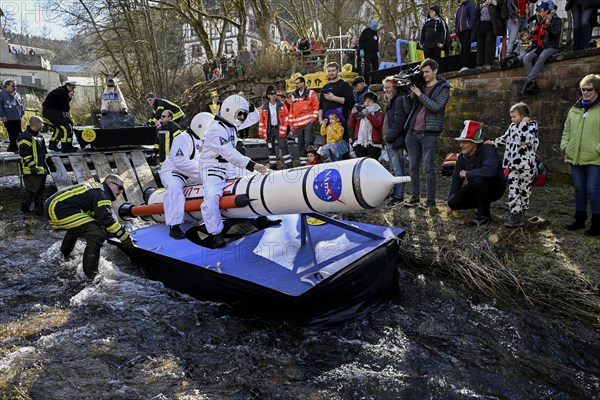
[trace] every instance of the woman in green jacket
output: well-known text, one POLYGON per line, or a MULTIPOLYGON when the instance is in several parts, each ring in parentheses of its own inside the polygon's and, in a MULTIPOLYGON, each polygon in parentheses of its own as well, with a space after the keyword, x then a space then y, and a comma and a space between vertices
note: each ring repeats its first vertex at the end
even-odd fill
POLYGON ((565 227, 570 230, 583 229, 587 218, 587 205, 589 201, 592 213, 591 228, 584 233, 589 236, 600 236, 600 96, 600 74, 591 74, 584 77, 580 82, 579 86, 581 90, 582 96, 570 110, 566 119, 560 146, 561 151, 565 154, 565 160, 571 167, 575 197, 575 221, 565 227))

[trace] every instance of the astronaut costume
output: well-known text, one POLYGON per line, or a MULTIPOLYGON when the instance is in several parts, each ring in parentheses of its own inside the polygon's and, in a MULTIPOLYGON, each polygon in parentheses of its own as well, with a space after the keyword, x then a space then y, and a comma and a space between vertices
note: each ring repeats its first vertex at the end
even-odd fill
POLYGON ((246 100, 237 95, 232 95, 223 101, 219 117, 215 117, 215 121, 211 125, 207 131, 203 148, 200 158, 200 167, 204 193, 204 201, 201 207, 202 218, 208 233, 212 235, 219 235, 224 228, 219 207, 219 202, 222 195, 225 181, 230 177, 240 176, 239 171, 235 167, 253 172, 256 164, 250 158, 243 155, 236 149, 237 131, 251 126, 259 122, 259 114, 256 110, 249 112, 249 106, 246 100), (237 116, 248 113, 244 121, 240 120, 237 116))
POLYGON ((175 137, 168 155, 161 168, 160 177, 163 185, 167 190, 164 196, 165 222, 168 226, 173 227, 183 223, 184 221, 184 215, 185 197, 183 191, 184 186, 197 184, 201 184, 200 175, 199 162, 202 150, 203 139, 206 132, 214 120, 214 115, 204 112, 196 115, 192 120, 190 128, 175 137))

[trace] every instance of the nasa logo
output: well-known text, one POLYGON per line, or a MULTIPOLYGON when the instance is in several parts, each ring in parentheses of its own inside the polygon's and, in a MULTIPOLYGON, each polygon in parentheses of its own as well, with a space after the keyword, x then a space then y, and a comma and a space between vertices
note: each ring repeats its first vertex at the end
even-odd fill
POLYGON ((342 178, 340 172, 334 169, 327 169, 317 175, 313 183, 313 188, 316 196, 320 199, 326 202, 338 202, 345 204, 340 198, 342 190, 342 178))

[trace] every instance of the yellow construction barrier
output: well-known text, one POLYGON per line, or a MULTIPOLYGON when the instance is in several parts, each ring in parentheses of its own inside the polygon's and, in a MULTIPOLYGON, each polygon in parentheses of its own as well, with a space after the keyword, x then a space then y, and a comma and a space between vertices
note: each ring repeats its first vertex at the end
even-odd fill
MULTIPOLYGON (((286 80, 286 92, 291 93, 296 90, 294 82, 297 78, 303 76, 305 79, 307 87, 314 90, 320 90, 328 81, 327 79, 326 66, 323 71, 303 75, 299 73, 295 73, 290 78, 286 80)), ((342 68, 342 70, 339 74, 340 78, 351 84, 352 80, 358 76, 358 73, 352 71, 352 66, 349 64, 345 64, 342 68)))

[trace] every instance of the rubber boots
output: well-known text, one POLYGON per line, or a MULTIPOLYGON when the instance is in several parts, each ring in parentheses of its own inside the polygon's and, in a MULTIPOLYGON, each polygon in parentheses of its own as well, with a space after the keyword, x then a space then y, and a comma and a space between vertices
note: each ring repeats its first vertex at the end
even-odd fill
POLYGON ((592 214, 591 221, 591 226, 589 230, 585 231, 584 235, 589 236, 596 237, 600 236, 600 214, 592 214))
POLYGON ((587 218, 587 212, 585 211, 576 211, 574 217, 574 222, 565 226, 566 230, 575 230, 582 229, 585 227, 585 223, 587 218))
POLYGON ((63 239, 62 243, 61 244, 60 250, 64 257, 67 258, 70 256, 75 247, 78 238, 67 233, 63 239))
POLYGON ((93 279, 97 275, 98 271, 98 267, 100 258, 100 248, 96 248, 96 246, 89 243, 88 244, 85 249, 83 256, 83 270, 85 274, 89 279, 93 279))

